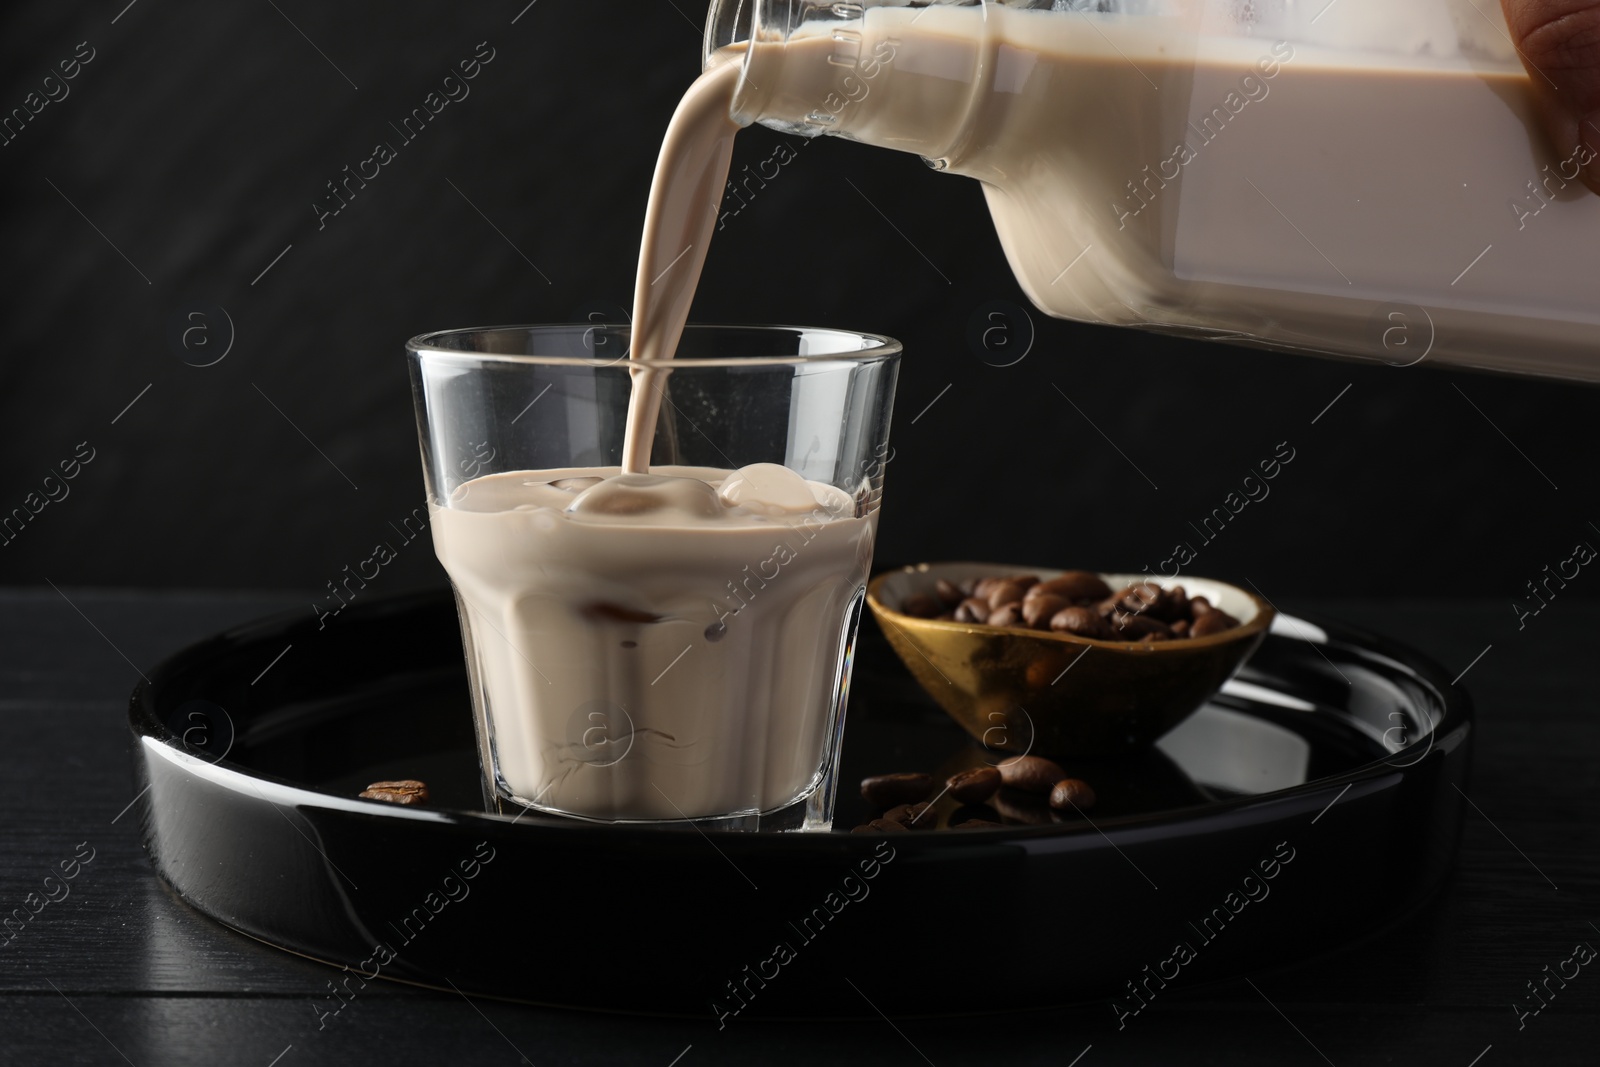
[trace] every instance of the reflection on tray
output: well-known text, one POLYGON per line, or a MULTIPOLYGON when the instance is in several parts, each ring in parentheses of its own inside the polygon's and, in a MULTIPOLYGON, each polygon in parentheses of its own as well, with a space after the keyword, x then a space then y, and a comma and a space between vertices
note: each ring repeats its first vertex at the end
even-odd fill
POLYGON ((1303 736, 1263 719, 1210 704, 1163 737, 1156 746, 1191 778, 1216 795, 1256 795, 1300 784, 1307 780, 1312 746, 1303 736))

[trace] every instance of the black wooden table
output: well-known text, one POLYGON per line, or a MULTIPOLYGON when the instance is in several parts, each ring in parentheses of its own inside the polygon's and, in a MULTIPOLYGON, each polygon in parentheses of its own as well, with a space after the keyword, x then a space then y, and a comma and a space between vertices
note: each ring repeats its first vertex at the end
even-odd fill
MULTIPOLYGON (((1441 896, 1409 921, 1331 956, 1239 981, 1165 995, 1121 1029, 1105 1001, 1025 1014, 786 1024, 613 1016, 527 1007, 374 982, 320 1030, 318 1012, 335 971, 225 931, 172 898, 151 873, 136 835, 124 704, 138 672, 193 639, 298 602, 264 596, 45 589, 0 593, 0 914, 0 1064, 295 1065, 311 1063, 760 1064, 1171 1064, 1441 1064, 1455 1067, 1600 1063, 1600 967, 1570 963, 1579 944, 1600 945, 1600 712, 1592 694, 1600 678, 1600 608, 1573 599, 1554 604, 1520 631, 1508 603, 1480 601, 1297 603, 1407 641, 1463 676, 1479 714, 1474 772, 1457 872, 1441 896)), ((950 966, 938 973, 906 973, 905 983, 1004 983, 1003 952, 975 952, 952 910, 952 928, 928 933, 950 943, 950 966)), ((1033 951, 1025 924, 1018 922, 1013 951, 1033 951)))

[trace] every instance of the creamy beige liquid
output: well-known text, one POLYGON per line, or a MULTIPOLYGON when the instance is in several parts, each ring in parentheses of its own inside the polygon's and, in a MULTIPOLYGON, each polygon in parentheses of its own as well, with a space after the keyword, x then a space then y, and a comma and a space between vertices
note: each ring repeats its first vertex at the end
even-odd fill
POLYGON ((872 8, 847 36, 808 23, 788 41, 756 44, 734 108, 743 120, 782 121, 931 157, 951 171, 980 179, 1010 264, 1031 300, 1054 315, 1088 321, 1138 325, 1399 362, 1414 360, 1429 339, 1436 359, 1511 370, 1600 379, 1594 329, 1600 325, 1600 201, 1575 181, 1574 146, 1545 146, 1536 130, 1527 78, 1499 30, 1463 1, 1439 26, 1408 26, 1405 5, 1341 4, 1314 26, 1314 44, 1206 34, 1204 25, 1175 20, 988 7, 872 8), (1408 54, 1355 50, 1354 40, 1393 41, 1408 54))
POLYGON ((469 669, 504 784, 515 798, 545 810, 601 819, 675 819, 773 811, 814 789, 832 733, 843 650, 870 564, 877 512, 860 515, 850 495, 769 463, 733 471, 659 466, 652 475, 622 475, 617 467, 494 474, 463 483, 445 508, 431 507, 435 547, 460 599, 469 669))

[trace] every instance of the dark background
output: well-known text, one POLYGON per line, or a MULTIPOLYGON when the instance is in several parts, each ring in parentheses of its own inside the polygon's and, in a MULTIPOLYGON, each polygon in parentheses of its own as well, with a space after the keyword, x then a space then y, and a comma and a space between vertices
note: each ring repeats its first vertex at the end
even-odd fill
MULTIPOLYGON (((480 0, 472 3, 146 0, 0 3, 0 116, 86 40, 97 55, 0 157, 0 517, 87 440, 96 458, 0 555, 0 597, 1 908, 9 908, 85 836, 104 856, 0 967, 0 1062, 221 1063, 511 1062, 510 1045, 545 1063, 908 1062, 924 1049, 938 1062, 1070 1062, 1093 1039, 1093 1062, 1313 1064, 1324 1048, 1335 1062, 1593 1063, 1596 987, 1579 982, 1522 1034, 1507 1007, 1590 930, 1596 896, 1594 639, 1600 580, 1585 572, 1521 635, 1511 601, 1594 530, 1599 391, 1590 387, 1317 360, 1054 322, 1034 312, 1035 346, 1015 367, 991 367, 967 339, 993 300, 1023 306, 973 183, 929 172, 916 158, 832 141, 815 142, 717 236, 696 317, 731 322, 796 321, 891 333, 907 342, 878 561, 964 557, 1114 569, 1152 566, 1283 440, 1297 457, 1194 563, 1194 572, 1253 582, 1283 606, 1307 601, 1421 647, 1462 677, 1482 712, 1458 875, 1436 907, 1337 956, 1244 984, 1168 994, 1133 1032, 1114 1039, 1104 1003, 1013 1019, 754 1027, 701 1038, 710 1025, 541 1011, 377 984, 341 1029, 318 1035, 311 1010, 335 972, 233 935, 176 902, 152 876, 138 836, 123 722, 133 674, 195 638, 318 592, 423 500, 402 348, 408 335, 454 326, 562 319, 628 301, 652 157, 677 97, 699 69, 699 0, 480 0), (494 62, 320 233, 310 204, 484 40, 494 62), (207 305, 232 318, 233 347, 215 366, 173 336, 207 305), (257 587, 263 595, 79 590, 88 586, 257 587)), ((424 540, 384 568, 371 596, 444 581, 424 540)), ((736 168, 769 156, 780 136, 759 128, 743 136, 736 168)), ((210 312, 211 343, 226 347, 226 319, 210 312)))
MULTIPOLYGON (((317 592, 423 500, 402 346, 408 335, 447 327, 565 319, 629 301, 643 206, 656 148, 677 97, 698 71, 703 8, 694 0, 337 4, 120 0, 70 5, 28 0, 0 14, 0 111, 9 112, 84 40, 96 57, 0 154, 0 288, 5 304, 0 390, 0 512, 9 512, 84 440, 96 458, 0 555, 0 583, 256 588, 317 592), (329 181, 357 162, 484 40, 495 51, 464 101, 451 104, 321 232, 311 206, 329 181), (190 311, 209 306, 205 349, 177 343, 190 311)), ((827 140, 811 145, 718 234, 694 315, 699 321, 815 323, 888 333, 906 341, 878 562, 960 557, 1129 570, 1152 567, 1283 441, 1296 459, 1192 564, 1192 572, 1254 582, 1269 596, 1474 594, 1511 600, 1582 538, 1599 542, 1595 460, 1600 391, 1588 386, 1317 360, 1053 321, 1030 309, 1037 339, 1020 364, 996 368, 968 338, 993 301, 1026 304, 1003 259, 976 183, 931 172, 915 157, 827 140)), ((380 593, 444 581, 425 541, 383 571, 380 593)), ((735 168, 768 157, 781 136, 759 127, 742 136, 735 168)), ((1562 596, 1600 596, 1600 579, 1578 578, 1562 596)))

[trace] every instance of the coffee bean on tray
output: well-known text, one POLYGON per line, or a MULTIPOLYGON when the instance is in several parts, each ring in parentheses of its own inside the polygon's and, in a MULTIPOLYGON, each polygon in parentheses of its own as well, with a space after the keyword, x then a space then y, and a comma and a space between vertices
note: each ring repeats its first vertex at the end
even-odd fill
POLYGON ((967 596, 956 585, 944 579, 940 579, 936 581, 935 594, 948 608, 952 608, 960 603, 967 596))
POLYGON ((899 804, 907 804, 926 800, 933 790, 933 779, 928 773, 911 772, 873 776, 862 779, 860 788, 862 797, 875 807, 886 809, 899 804))
MULTIPOLYGON (((971 767, 948 777, 944 791, 962 804, 949 814, 945 828, 952 830, 994 828, 1015 824, 1048 825, 1053 821, 1052 811, 1087 810, 1095 805, 1094 789, 1084 780, 1067 777, 1060 766, 1043 757, 1025 756, 1009 758, 998 766, 971 767)), ((933 786, 931 775, 909 772, 864 778, 861 793, 869 802, 888 809, 881 816, 853 828, 852 833, 899 833, 939 829, 932 802, 921 799, 902 799, 892 805, 882 801, 885 796, 917 790, 924 798, 933 786)))
POLYGON ((1051 760, 1035 756, 1016 756, 1003 761, 997 766, 1002 782, 1006 786, 1029 793, 1049 794, 1056 782, 1067 777, 1062 768, 1051 760))
POLYGON ((973 804, 964 804, 952 811, 948 817, 947 826, 952 827, 974 820, 993 822, 999 821, 1001 816, 989 803, 975 803, 973 804))
POLYGON ((959 802, 966 804, 981 803, 988 800, 1001 785, 1002 777, 997 767, 985 766, 970 769, 960 772, 947 779, 946 785, 949 795, 959 802))
POLYGON ((1050 811, 1044 797, 1007 788, 998 792, 989 803, 1009 822, 1030 825, 1045 825, 1051 822, 1050 811))
POLYGON ((428 802, 429 796, 426 784, 419 780, 405 780, 371 782, 359 795, 360 798, 382 801, 407 806, 420 805, 428 802))
POLYGON ((1074 778, 1064 778, 1054 784, 1050 793, 1049 804, 1054 809, 1063 811, 1068 809, 1087 810, 1094 806, 1096 799, 1094 791, 1087 782, 1074 778))
POLYGON ((924 802, 898 805, 885 812, 882 819, 897 822, 911 830, 931 830, 937 828, 937 816, 930 814, 931 804, 924 802))
POLYGON ((903 601, 901 608, 902 613, 921 618, 930 618, 941 614, 945 609, 938 599, 924 594, 914 594, 903 601))

